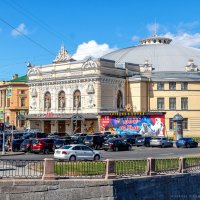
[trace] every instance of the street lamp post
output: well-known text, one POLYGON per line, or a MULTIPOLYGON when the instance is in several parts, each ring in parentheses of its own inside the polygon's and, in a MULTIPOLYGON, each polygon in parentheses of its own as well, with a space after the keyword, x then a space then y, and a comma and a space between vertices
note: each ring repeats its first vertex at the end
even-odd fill
POLYGON ((4 115, 3 119, 4 117, 3 124, 3 143, 2 146, 3 144, 2 149, 2 155, 5 155, 5 114, 6 100, 6 90, 4 90, 4 106, 3 117, 4 115))
POLYGON ((11 151, 13 151, 13 126, 14 122, 12 120, 11 125, 12 129, 11 130, 12 135, 11 142, 11 151))

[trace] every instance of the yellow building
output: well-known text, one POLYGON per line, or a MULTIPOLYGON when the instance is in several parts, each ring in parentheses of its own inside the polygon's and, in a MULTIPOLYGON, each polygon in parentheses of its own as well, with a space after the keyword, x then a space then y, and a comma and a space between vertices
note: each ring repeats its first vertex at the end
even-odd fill
POLYGON ((25 117, 28 113, 29 101, 29 95, 28 86, 26 85, 27 77, 26 75, 19 78, 17 74, 15 74, 12 80, 4 82, 4 81, 0 83, 0 118, 1 122, 6 122, 6 124, 10 125, 12 124, 18 128, 23 128, 25 125, 25 117))
POLYGON ((115 60, 116 65, 120 66, 126 63, 133 63, 138 64, 138 68, 133 76, 127 78, 126 103, 131 105, 132 111, 143 112, 166 112, 165 119, 165 136, 173 136, 174 132, 174 124, 172 120, 175 114, 179 113, 184 118, 183 125, 183 136, 200 136, 200 73, 198 67, 200 64, 200 51, 197 49, 170 44, 172 40, 168 38, 154 36, 142 40, 140 45, 114 51, 102 57, 105 59, 115 60))

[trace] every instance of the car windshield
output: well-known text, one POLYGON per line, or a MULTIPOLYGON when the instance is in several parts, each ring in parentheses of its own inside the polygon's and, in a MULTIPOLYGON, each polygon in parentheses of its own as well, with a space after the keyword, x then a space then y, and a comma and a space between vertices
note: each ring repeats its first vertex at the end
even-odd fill
POLYGON ((86 136, 85 140, 92 140, 93 138, 93 136, 86 136))
POLYGON ((154 139, 156 140, 161 140, 163 138, 158 138, 160 137, 156 138, 154 139))
POLYGON ((108 141, 107 139, 107 142, 112 143, 116 140, 113 139, 109 139, 108 141))
POLYGON ((28 140, 25 140, 21 143, 23 144, 27 144, 31 141, 28 140))
POLYGON ((54 144, 63 144, 64 142, 64 140, 58 140, 54 141, 54 144))
POLYGON ((73 146, 67 145, 60 147, 60 149, 69 149, 73 146))
POLYGON ((187 141, 193 141, 192 138, 187 138, 187 141))

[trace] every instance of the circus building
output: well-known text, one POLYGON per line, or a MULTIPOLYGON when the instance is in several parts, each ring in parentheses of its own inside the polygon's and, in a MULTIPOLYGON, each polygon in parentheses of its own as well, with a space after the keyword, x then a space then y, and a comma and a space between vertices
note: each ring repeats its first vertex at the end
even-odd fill
POLYGON ((181 114, 184 118, 183 122, 184 136, 195 136, 199 134, 200 130, 200 105, 196 102, 200 102, 200 74, 198 66, 200 65, 200 51, 197 49, 173 45, 171 39, 154 35, 153 37, 142 39, 140 45, 117 50, 98 58, 89 57, 79 61, 74 60, 62 46, 61 49, 54 61, 51 64, 39 66, 30 66, 27 73, 30 99, 28 120, 30 121, 30 128, 37 128, 47 133, 52 132, 64 132, 68 133, 79 132, 114 131, 120 133, 140 133, 144 135, 163 135, 172 136, 174 132, 174 123, 172 119, 177 113, 181 114))
POLYGON ((200 101, 200 74, 199 70, 200 62, 200 50, 195 48, 186 47, 173 44, 173 42, 170 38, 162 37, 155 35, 141 40, 139 45, 131 47, 120 49, 103 56, 102 58, 115 61, 115 65, 118 67, 123 67, 127 63, 134 63, 139 65, 138 74, 134 74, 133 76, 127 78, 128 86, 126 99, 128 104, 131 104, 132 111, 153 112, 166 112, 165 118, 164 131, 166 136, 173 136, 174 132, 174 125, 173 118, 178 112, 183 118, 183 136, 199 136, 200 130, 200 106, 198 102, 200 101))

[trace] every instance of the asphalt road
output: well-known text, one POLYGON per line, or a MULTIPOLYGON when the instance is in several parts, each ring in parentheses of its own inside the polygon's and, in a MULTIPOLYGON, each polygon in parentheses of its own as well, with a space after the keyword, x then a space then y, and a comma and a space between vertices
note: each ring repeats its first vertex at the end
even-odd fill
MULTIPOLYGON (((166 148, 138 147, 133 147, 131 151, 122 151, 114 152, 110 151, 106 152, 107 151, 100 150, 103 159, 116 159, 120 160, 127 159, 145 159, 149 157, 158 158, 178 157, 182 156, 193 155, 200 155, 200 147, 196 148, 175 148, 177 147, 170 148, 166 148)), ((37 154, 27 153, 22 155, 8 156, 0 156, 0 159, 10 159, 29 160, 42 160, 45 158, 53 158, 53 154, 44 155, 42 154, 37 154)))

